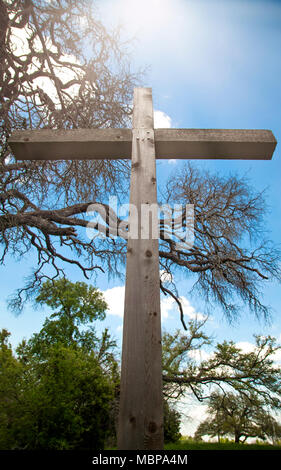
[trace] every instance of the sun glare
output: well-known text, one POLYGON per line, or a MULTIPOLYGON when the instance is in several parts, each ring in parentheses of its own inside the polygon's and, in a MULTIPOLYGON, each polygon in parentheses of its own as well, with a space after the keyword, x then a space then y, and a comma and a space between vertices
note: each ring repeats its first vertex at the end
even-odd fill
POLYGON ((149 33, 165 26, 171 19, 175 5, 179 1, 177 0, 120 0, 118 2, 114 2, 115 14, 119 19, 120 23, 124 25, 131 33, 140 33, 142 32, 149 33))

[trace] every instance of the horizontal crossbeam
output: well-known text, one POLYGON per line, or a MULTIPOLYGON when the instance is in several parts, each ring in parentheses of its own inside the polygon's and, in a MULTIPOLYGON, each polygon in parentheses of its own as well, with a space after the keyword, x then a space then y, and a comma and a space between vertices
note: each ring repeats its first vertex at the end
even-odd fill
MULTIPOLYGON (((14 131, 9 140, 9 144, 17 160, 96 159, 130 159, 132 151, 132 129, 115 129, 109 128, 107 129, 91 129, 57 130, 43 129, 38 130, 14 131)), ((271 160, 277 141, 270 130, 235 130, 213 129, 154 129, 156 159, 250 159, 271 160)))
POLYGON ((110 159, 131 158, 132 142, 132 133, 131 129, 88 129, 56 130, 44 129, 28 131, 14 131, 9 140, 9 144, 15 156, 19 160, 51 160, 62 159, 66 160, 81 159, 110 159))
POLYGON ((181 159, 254 159, 269 160, 271 159, 277 143, 273 133, 269 130, 236 130, 214 129, 155 129, 156 151, 156 158, 181 159))

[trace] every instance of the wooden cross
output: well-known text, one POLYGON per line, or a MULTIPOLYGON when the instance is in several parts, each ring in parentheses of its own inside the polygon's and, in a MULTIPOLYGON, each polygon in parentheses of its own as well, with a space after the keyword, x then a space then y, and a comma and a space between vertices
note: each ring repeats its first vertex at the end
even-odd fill
MULTIPOLYGON (((154 129, 153 118, 152 89, 148 88, 136 88, 134 92, 133 124, 132 129, 92 129, 15 131, 8 142, 18 160, 69 159, 132 159, 131 176, 130 203, 136 205, 139 215, 142 204, 157 204, 155 158, 172 159, 271 159, 277 142, 270 130, 167 129, 154 129)), ((163 449, 163 415, 160 301, 158 240, 152 239, 151 233, 149 239, 129 239, 127 250, 126 281, 122 356, 118 450, 163 449)))

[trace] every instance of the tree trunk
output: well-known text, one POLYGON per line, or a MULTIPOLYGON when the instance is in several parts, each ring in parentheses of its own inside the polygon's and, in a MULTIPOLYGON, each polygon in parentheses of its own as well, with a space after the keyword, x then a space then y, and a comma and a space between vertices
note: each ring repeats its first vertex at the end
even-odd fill
POLYGON ((237 431, 235 431, 235 443, 239 444, 240 442, 240 433, 237 431))

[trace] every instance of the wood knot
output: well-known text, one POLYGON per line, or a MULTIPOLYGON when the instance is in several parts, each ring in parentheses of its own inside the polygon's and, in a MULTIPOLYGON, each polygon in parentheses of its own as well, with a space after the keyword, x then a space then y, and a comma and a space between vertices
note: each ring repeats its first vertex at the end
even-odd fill
POLYGON ((129 420, 132 425, 135 425, 136 423, 136 418, 134 416, 130 416, 129 420))
POLYGON ((149 250, 148 249, 145 253, 146 257, 152 257, 152 252, 149 250))
POLYGON ((157 312, 150 312, 150 316, 155 316, 156 317, 157 316, 157 312))

